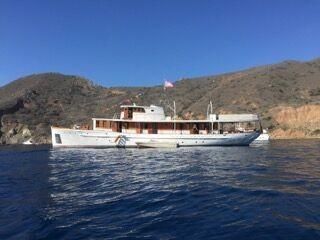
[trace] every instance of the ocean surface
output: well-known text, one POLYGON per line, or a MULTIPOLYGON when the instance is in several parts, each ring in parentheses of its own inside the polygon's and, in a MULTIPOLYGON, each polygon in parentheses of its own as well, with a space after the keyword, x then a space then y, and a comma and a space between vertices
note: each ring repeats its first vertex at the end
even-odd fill
POLYGON ((308 140, 306 141, 273 141, 268 144, 260 144, 247 147, 222 147, 163 149, 65 149, 59 150, 44 146, 35 147, 25 146, 0 148, 0 239, 195 239, 320 239, 320 141, 308 140))

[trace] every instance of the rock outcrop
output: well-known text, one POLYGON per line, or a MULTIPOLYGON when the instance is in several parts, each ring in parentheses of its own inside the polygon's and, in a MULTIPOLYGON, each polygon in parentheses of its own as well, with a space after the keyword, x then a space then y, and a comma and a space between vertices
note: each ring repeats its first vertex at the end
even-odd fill
POLYGON ((280 138, 311 138, 320 137, 320 105, 304 105, 296 108, 292 107, 278 107, 270 110, 273 112, 273 117, 278 127, 271 133, 271 137, 279 139, 280 138))

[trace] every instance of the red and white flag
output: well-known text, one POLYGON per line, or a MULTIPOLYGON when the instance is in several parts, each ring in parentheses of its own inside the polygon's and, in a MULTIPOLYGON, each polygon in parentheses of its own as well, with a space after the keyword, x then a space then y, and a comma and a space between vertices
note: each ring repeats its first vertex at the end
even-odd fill
POLYGON ((133 102, 129 99, 125 99, 121 101, 120 104, 123 105, 131 105, 132 103, 133 102))
POLYGON ((172 82, 165 80, 164 85, 164 90, 166 90, 168 88, 173 88, 174 86, 172 82))

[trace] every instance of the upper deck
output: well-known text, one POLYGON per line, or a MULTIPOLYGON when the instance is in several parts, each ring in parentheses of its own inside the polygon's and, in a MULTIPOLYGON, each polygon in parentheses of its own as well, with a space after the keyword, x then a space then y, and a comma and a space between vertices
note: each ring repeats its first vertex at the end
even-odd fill
POLYGON ((152 133, 175 133, 179 131, 182 133, 194 132, 205 133, 223 130, 224 129, 235 129, 229 131, 242 131, 242 129, 247 129, 249 125, 251 130, 259 127, 259 117, 255 114, 225 114, 221 115, 215 114, 208 114, 207 119, 203 120, 197 120, 173 119, 170 117, 166 117, 163 109, 164 108, 152 105, 148 106, 128 105, 122 105, 121 110, 120 117, 111 119, 101 118, 93 118, 93 129, 102 129, 117 132, 121 132, 152 133))
POLYGON ((99 118, 93 118, 99 120, 106 120, 128 122, 126 121, 139 122, 223 122, 242 122, 259 121, 259 118, 257 114, 209 114, 205 120, 199 120, 173 119, 169 116, 165 116, 163 108, 158 106, 152 105, 148 106, 128 105, 123 105, 120 107, 121 111, 119 119, 115 118, 111 119, 99 118))

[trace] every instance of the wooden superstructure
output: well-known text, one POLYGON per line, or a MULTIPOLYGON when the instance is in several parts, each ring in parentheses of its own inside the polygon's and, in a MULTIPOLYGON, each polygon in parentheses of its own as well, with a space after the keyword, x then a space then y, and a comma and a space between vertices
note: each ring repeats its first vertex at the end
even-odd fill
POLYGON ((214 133, 218 134, 246 132, 251 131, 255 131, 260 128, 258 116, 253 114, 235 114, 221 115, 211 114, 207 120, 176 120, 169 117, 165 117, 163 109, 152 105, 150 107, 130 105, 121 106, 121 113, 119 119, 93 118, 93 130, 102 130, 123 133, 152 134, 207 134, 214 133))

